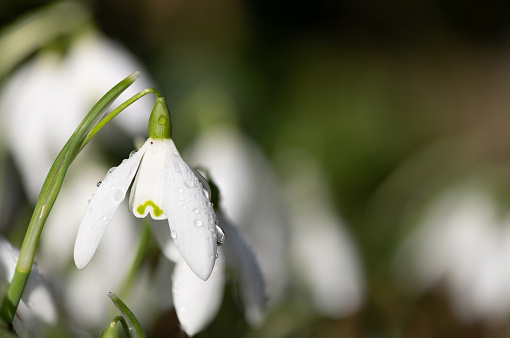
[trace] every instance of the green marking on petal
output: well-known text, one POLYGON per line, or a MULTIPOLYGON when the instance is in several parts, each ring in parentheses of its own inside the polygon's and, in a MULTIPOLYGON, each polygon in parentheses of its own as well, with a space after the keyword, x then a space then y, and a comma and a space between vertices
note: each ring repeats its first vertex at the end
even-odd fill
POLYGON ((139 214, 142 215, 145 213, 145 210, 147 206, 151 206, 152 207, 154 212, 154 216, 158 217, 163 214, 163 210, 154 203, 153 201, 149 200, 142 205, 139 205, 136 209, 139 214))

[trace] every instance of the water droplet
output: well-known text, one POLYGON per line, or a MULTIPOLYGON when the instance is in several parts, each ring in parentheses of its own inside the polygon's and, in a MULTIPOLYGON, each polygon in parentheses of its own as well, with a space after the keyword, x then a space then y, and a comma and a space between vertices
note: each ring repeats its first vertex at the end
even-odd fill
POLYGON ((130 152, 129 156, 130 158, 136 154, 137 152, 137 150, 134 150, 130 152))
POLYGON ((198 220, 195 220, 194 224, 198 227, 202 226, 203 225, 202 221, 197 219, 198 220))
POLYGON ((207 200, 208 198, 209 200, 210 195, 209 197, 209 192, 205 189, 203 189, 203 193, 207 200))
POLYGON ((225 239, 225 235, 222 229, 217 224, 216 228, 216 232, 218 237, 217 238, 217 244, 218 246, 222 246, 224 243, 225 239))
POLYGON ((107 219, 106 215, 105 217, 104 215, 102 218, 103 221, 106 221, 107 219))
POLYGON ((101 187, 100 186, 102 183, 102 181, 98 181, 96 185, 97 187, 101 187))
POLYGON ((163 125, 165 124, 167 120, 165 116, 160 116, 158 119, 158 124, 163 125))
POLYGON ((177 236, 175 231, 172 231, 171 234, 171 238, 175 239, 177 236))
POLYGON ((177 151, 175 151, 173 152, 174 156, 177 156, 175 157, 179 156, 179 153, 177 151))
POLYGON ((183 193, 184 189, 183 191, 183 188, 178 188, 178 192, 181 193, 183 193))
POLYGON ((215 258, 216 260, 219 256, 218 253, 216 253, 215 258))
POLYGON ((119 202, 123 200, 124 198, 124 194, 122 190, 120 189, 118 189, 114 191, 112 195, 112 198, 114 202, 119 202))
POLYGON ((90 205, 91 199, 88 199, 87 203, 89 203, 90 205))
POLYGON ((198 208, 194 208, 193 211, 196 215, 197 214, 199 213, 199 209, 198 208))
POLYGON ((184 185, 189 188, 192 188, 194 186, 194 182, 190 179, 186 179, 184 182, 184 185))
POLYGON ((212 259, 215 259, 215 256, 213 255, 208 256, 212 259))
POLYGON ((174 162, 175 171, 178 172, 180 172, 180 166, 178 162, 174 162))
POLYGON ((117 167, 113 167, 109 169, 107 175, 108 175, 114 172, 116 168, 117 167))

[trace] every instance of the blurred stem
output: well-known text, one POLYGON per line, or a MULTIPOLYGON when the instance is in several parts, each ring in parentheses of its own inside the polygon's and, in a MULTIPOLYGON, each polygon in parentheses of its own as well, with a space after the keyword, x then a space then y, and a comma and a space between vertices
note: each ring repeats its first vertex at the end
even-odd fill
POLYGON ((127 332, 129 337, 134 336, 132 337, 139 338, 145 338, 145 335, 138 321, 134 315, 131 311, 114 293, 110 292, 108 295, 121 313, 127 324, 129 328, 127 332))
POLYGON ((71 33, 88 22, 90 19, 90 14, 87 8, 77 2, 67 1, 54 4, 36 10, 16 21, 11 25, 3 29, 0 35, 0 70, 0 80, 19 63, 44 45, 60 36, 64 36, 71 33))
POLYGON ((100 337, 101 338, 112 338, 121 337, 121 332, 123 328, 126 333, 128 337, 130 336, 129 332, 129 328, 127 323, 125 319, 121 316, 116 316, 112 321, 108 327, 103 331, 100 337), (120 321, 121 325, 117 325, 120 321))
POLYGON ((150 247, 151 239, 150 219, 144 217, 144 226, 142 231, 142 235, 136 252, 137 252, 130 269, 120 289, 119 293, 122 297, 126 297, 127 293, 131 288, 138 271, 141 266, 146 255, 150 247))
POLYGON ((26 233, 21 249, 14 276, 0 310, 0 318, 10 325, 14 317, 22 294, 31 270, 39 240, 45 223, 60 191, 67 169, 72 161, 99 130, 114 117, 131 104, 148 93, 154 93, 157 97, 161 96, 155 89, 147 89, 137 94, 122 104, 93 127, 94 123, 100 118, 113 101, 139 77, 139 72, 135 72, 119 83, 101 98, 86 116, 62 149, 50 169, 42 188, 26 233))

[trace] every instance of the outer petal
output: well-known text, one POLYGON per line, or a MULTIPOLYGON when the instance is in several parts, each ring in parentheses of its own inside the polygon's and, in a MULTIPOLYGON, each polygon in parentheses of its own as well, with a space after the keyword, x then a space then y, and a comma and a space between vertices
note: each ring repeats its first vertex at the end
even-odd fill
POLYGON ((82 269, 87 265, 93 256, 105 231, 108 227, 118 207, 123 200, 136 172, 146 148, 145 144, 140 150, 125 160, 113 171, 109 172, 93 196, 86 211, 79 228, 75 244, 74 253, 74 257, 75 263, 78 269, 82 269))
POLYGON ((172 238, 184 260, 195 274, 203 280, 207 280, 213 269, 216 257, 217 243, 216 219, 208 194, 191 168, 180 156, 172 140, 166 140, 168 154, 165 161, 165 210, 167 214, 172 238))
POLYGON ((205 328, 215 317, 219 309, 223 297, 224 283, 224 260, 222 255, 218 259, 210 278, 206 281, 199 279, 182 260, 175 266, 173 277, 173 286, 172 290, 175 309, 180 323, 184 331, 190 336, 194 335, 205 328))
POLYGON ((168 151, 168 145, 169 141, 173 144, 172 140, 154 140, 150 138, 146 141, 147 150, 140 165, 140 168, 136 176, 131 193, 129 206, 134 215, 139 218, 143 218, 150 213, 151 217, 159 220, 167 218, 164 203, 164 191, 165 187, 163 183, 165 178, 164 174, 165 158, 171 155, 168 151))
POLYGON ((261 325, 263 319, 265 306, 267 298, 265 281, 260 267, 253 251, 236 228, 220 213, 218 213, 218 219, 223 230, 226 236, 226 240, 224 246, 226 257, 230 265, 234 267, 239 280, 241 299, 245 308, 245 316, 248 323, 253 326, 261 325))

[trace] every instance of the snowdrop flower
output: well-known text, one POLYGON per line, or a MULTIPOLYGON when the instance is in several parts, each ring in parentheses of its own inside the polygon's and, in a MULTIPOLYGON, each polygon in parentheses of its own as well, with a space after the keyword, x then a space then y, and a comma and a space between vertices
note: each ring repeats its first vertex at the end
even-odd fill
POLYGON ((510 292, 508 288, 510 281, 510 270, 507 263, 510 258, 510 217, 502 216, 496 201, 484 189, 476 186, 472 184, 451 189, 441 195, 427 208, 425 216, 401 248, 396 260, 397 272, 403 286, 418 288, 410 291, 422 291, 438 284, 444 285, 446 293, 457 316, 466 322, 482 320, 490 324, 497 324, 505 321, 510 313, 510 292))
POLYGON ((297 286, 303 288, 303 293, 309 295, 311 304, 318 313, 324 316, 332 318, 340 318, 350 315, 359 309, 363 302, 365 291, 365 283, 363 270, 357 247, 344 222, 336 212, 332 203, 327 176, 317 162, 307 154, 301 151, 285 151, 278 156, 286 176, 284 185, 292 223, 291 245, 293 264, 298 281, 297 286))
POLYGON ((178 253, 172 240, 168 228, 157 224, 152 224, 157 241, 167 259, 160 260, 156 282, 156 288, 161 296, 160 303, 163 309, 167 309, 173 304, 182 328, 190 337, 201 331, 212 322, 219 310, 223 298, 227 266, 231 269, 239 285, 240 299, 244 307, 246 320, 251 326, 259 326, 262 322, 267 298, 265 282, 259 265, 252 250, 245 241, 240 233, 226 218, 220 210, 216 210, 218 221, 221 226, 218 230, 219 245, 224 238, 228 238, 224 245, 218 248, 219 256, 210 278, 205 282, 198 278, 189 268, 178 253), (168 296, 168 281, 172 280, 172 295, 170 300, 168 296), (169 266, 170 262, 174 262, 175 266, 173 268, 169 266))
POLYGON ((111 169, 91 200, 80 225, 75 244, 74 255, 76 265, 80 270, 88 264, 95 252, 103 235, 110 223, 118 207, 124 198, 136 173, 129 200, 130 211, 137 217, 142 218, 150 214, 153 219, 159 220, 168 219, 172 238, 183 259, 192 271, 203 280, 208 279, 214 267, 217 251, 217 239, 216 218, 210 200, 206 182, 200 181, 202 177, 182 159, 171 137, 170 116, 165 101, 158 97, 149 120, 149 138, 139 150, 133 153, 116 168, 111 169))
POLYGON ((270 164, 258 146, 240 132, 236 127, 229 125, 222 125, 211 128, 202 134, 189 148, 189 158, 194 162, 206 167, 217 184, 221 188, 222 204, 222 209, 227 217, 238 226, 244 237, 255 253, 264 277, 267 288, 268 305, 275 304, 283 295, 288 284, 288 268, 289 230, 277 180, 270 164))
MULTIPOLYGON (((33 266, 21 299, 22 306, 19 308, 18 315, 22 318, 26 325, 34 316, 43 321, 52 325, 56 323, 57 317, 57 311, 50 292, 44 284, 43 279, 35 267, 33 266)), ((15 271, 20 251, 9 243, 7 240, 0 236, 0 277, 6 282, 11 282, 15 271)))
MULTIPOLYGON (((37 199, 47 173, 59 151, 90 108, 108 89, 135 69, 143 71, 143 67, 127 50, 92 30, 73 39, 65 56, 53 50, 44 50, 37 53, 32 59, 21 66, 3 84, 0 94, 0 146, 5 143, 11 151, 15 163, 20 172, 24 186, 32 203, 37 199), (22 138, 17 137, 15 131, 21 123, 27 135, 22 138)), ((131 106, 126 112, 115 118, 112 122, 130 135, 135 135, 142 132, 147 115, 138 113, 131 106)), ((151 82, 144 77, 137 81, 124 93, 118 99, 125 99, 146 88, 152 87, 151 82)), ((151 107, 148 101, 137 102, 140 111, 149 112, 151 107)))

